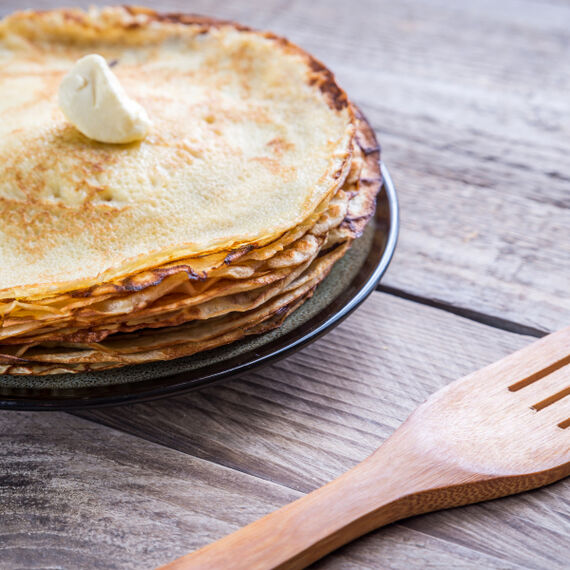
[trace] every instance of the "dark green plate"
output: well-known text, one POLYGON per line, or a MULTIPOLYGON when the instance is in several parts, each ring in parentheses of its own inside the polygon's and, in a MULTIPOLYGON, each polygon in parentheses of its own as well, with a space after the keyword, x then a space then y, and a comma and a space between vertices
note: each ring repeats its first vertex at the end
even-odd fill
POLYGON ((245 373, 291 354, 336 326, 374 290, 389 264, 396 245, 398 230, 398 207, 396 193, 387 169, 382 165, 384 184, 378 197, 375 217, 368 225, 364 234, 353 245, 344 257, 336 263, 328 277, 321 283, 312 297, 286 319, 282 326, 265 334, 246 338, 228 345, 192 356, 169 361, 149 363, 94 373, 83 373, 74 375, 32 376, 0 376, 0 408, 18 410, 65 410, 118 404, 159 398, 195 389, 245 373))

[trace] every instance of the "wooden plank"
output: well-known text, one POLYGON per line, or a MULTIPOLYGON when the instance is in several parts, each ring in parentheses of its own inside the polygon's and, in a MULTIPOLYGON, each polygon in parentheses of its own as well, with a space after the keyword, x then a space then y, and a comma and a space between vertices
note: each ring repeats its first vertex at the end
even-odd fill
POLYGON ((290 489, 186 455, 123 433, 61 413, 44 414, 1 412, 0 420, 0 565, 3 569, 30 568, 102 569, 107 568, 151 568, 208 542, 212 536, 225 534, 297 497, 298 493, 290 489))
MULTIPOLYGON (((438 310, 376 292, 355 314, 324 338, 290 358, 236 381, 167 400, 96 411, 82 412, 82 416, 188 453, 306 493, 348 469, 375 449, 427 395, 452 380, 481 367, 529 343, 534 339, 496 329, 438 310)), ((391 530, 393 539, 401 541, 392 561, 394 568, 422 567, 424 560, 410 561, 416 551, 408 549, 410 528, 420 534, 427 550, 452 552, 467 564, 475 552, 493 557, 484 567, 519 567, 553 568, 570 557, 567 537, 570 532, 570 481, 565 481, 527 495, 421 517, 401 524, 402 530, 391 530)), ((381 530, 357 545, 349 547, 331 559, 332 567, 346 563, 373 567, 391 551, 381 530)), ((417 545, 418 533, 410 541, 417 545)))
MULTIPOLYGON (((0 418, 0 565, 3 569, 40 568, 139 569, 161 564, 224 535, 299 496, 298 492, 209 462, 203 461, 123 433, 61 413, 44 414, 1 412, 0 418)), ((499 568, 503 564, 495 556, 425 534, 422 530, 392 525, 380 537, 370 536, 327 560, 322 567, 339 568, 377 568, 379 559, 386 568, 421 568, 427 556, 432 564, 440 567, 499 568)))

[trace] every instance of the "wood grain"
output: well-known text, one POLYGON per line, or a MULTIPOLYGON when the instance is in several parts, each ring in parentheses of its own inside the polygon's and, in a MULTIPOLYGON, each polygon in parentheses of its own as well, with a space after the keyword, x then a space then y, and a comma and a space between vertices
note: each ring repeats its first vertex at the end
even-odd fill
MULTIPOLYGON (((65 414, 1 413, 0 417, 1 443, 0 461, 2 473, 0 481, 0 560, 2 569, 60 568, 65 569, 131 569, 150 568, 210 541, 212 535, 223 535, 297 497, 298 493, 179 453, 65 414)), ((435 540, 421 532, 394 527, 387 528, 380 542, 382 549, 362 548, 354 555, 344 553, 326 567, 377 568, 378 559, 386 561, 386 568, 397 568, 407 560, 416 565, 427 555, 435 566, 471 568, 500 567, 501 562, 491 555, 435 540)))
POLYGON ((110 569, 149 568, 168 561, 175 552, 182 554, 207 542, 211 533, 223 533, 248 523, 254 511, 259 516, 298 496, 297 492, 145 441, 62 413, 44 414, 2 412, 0 416, 0 565, 3 569, 20 568, 110 569))
MULTIPOLYGON (((290 358, 240 380, 187 395, 156 402, 82 413, 85 417, 191 454, 307 493, 342 473, 370 454, 429 394, 456 378, 484 366, 529 343, 532 339, 481 325, 441 311, 376 292, 354 315, 324 338, 290 358)), ((550 568, 570 555, 565 537, 570 533, 570 485, 566 480, 541 491, 437 515, 438 525, 428 516, 401 523, 402 557, 399 561, 391 543, 385 543, 383 530, 361 550, 351 546, 340 551, 342 560, 372 568, 386 556, 393 556, 393 568, 422 567, 422 558, 409 565, 408 544, 417 539, 406 534, 411 527, 420 532, 427 550, 449 550, 469 564, 464 548, 486 554, 491 551, 496 559, 482 563, 486 568, 517 567, 550 568), (345 549, 358 554, 357 558, 343 554, 345 549)))

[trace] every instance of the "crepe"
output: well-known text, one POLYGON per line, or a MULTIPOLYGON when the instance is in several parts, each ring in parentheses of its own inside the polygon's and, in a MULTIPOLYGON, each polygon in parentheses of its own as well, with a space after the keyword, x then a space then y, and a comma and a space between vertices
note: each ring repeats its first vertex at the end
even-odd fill
POLYGON ((0 24, 0 206, 0 256, 4 266, 0 276, 0 297, 40 297, 90 286, 182 258, 268 242, 310 216, 318 205, 341 186, 349 168, 354 130, 352 112, 344 93, 332 82, 329 72, 303 51, 274 36, 205 20, 162 18, 147 10, 118 8, 86 13, 80 11, 22 12, 7 18, 0 24), (98 53, 115 64, 113 70, 125 88, 146 109, 154 124, 151 133, 143 142, 111 147, 86 138, 67 122, 57 106, 56 91, 63 76, 75 61, 87 53, 98 53))
POLYGON ((194 17, 160 16, 145 9, 117 8, 99 10, 20 13, 0 22, 0 88, 15 95, 15 85, 40 85, 29 99, 0 101, 0 126, 0 212, 7 220, 0 232, 0 298, 0 373, 19 374, 73 373, 186 356, 274 328, 309 296, 362 231, 372 214, 381 182, 378 147, 371 127, 338 86, 327 69, 284 39, 231 24, 194 17), (154 118, 153 132, 144 142, 118 146, 92 142, 66 124, 53 104, 49 87, 74 60, 93 50, 119 62, 113 70, 154 118), (39 117, 33 125, 27 117, 39 117))

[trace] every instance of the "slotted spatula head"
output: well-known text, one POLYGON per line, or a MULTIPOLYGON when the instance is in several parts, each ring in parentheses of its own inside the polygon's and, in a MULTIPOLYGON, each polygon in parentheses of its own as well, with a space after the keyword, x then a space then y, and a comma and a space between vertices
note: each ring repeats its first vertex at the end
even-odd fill
POLYGON ((402 427, 432 458, 436 457, 444 464, 452 463, 469 472, 496 476, 538 475, 532 486, 538 486, 559 478, 570 472, 570 327, 545 338, 508 357, 449 385, 436 393, 417 409, 402 427))

